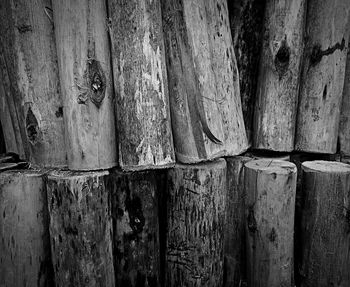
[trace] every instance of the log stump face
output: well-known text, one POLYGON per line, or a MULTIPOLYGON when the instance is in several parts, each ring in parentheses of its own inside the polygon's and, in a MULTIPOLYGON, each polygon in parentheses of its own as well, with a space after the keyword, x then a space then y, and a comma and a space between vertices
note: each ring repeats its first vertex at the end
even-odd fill
POLYGON ((167 237, 166 264, 166 286, 202 286, 221 286, 223 282, 223 228, 225 213, 226 162, 222 159, 217 161, 198 165, 176 165, 174 169, 169 170, 168 176, 167 213, 168 222, 167 237))
POLYGON ((349 256, 350 245, 350 165, 337 162, 315 161, 310 161, 302 163, 302 183, 304 198, 303 205, 301 237, 302 247, 302 258, 300 274, 301 278, 301 286, 319 287, 334 286, 343 287, 350 286, 350 254, 349 256))
POLYGON ((84 173, 63 171, 61 172, 54 172, 48 175, 47 183, 48 197, 48 205, 50 217, 50 228, 51 246, 56 282, 56 286, 106 286, 110 287, 114 286, 114 276, 113 259, 111 239, 112 231, 112 224, 109 207, 109 192, 106 188, 105 181, 108 172, 92 172, 84 173))

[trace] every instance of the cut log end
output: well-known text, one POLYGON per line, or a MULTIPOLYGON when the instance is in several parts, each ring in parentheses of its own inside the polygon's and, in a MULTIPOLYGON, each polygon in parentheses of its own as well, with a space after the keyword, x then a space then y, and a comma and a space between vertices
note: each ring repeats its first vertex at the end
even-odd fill
POLYGON ((350 171, 350 165, 345 163, 330 161, 317 160, 315 161, 307 161, 302 163, 302 166, 303 170, 309 170, 317 172, 337 173, 349 173, 350 171))
POLYGON ((286 174, 293 173, 297 171, 296 165, 292 163, 287 161, 282 160, 266 159, 261 159, 257 160, 249 161, 245 166, 250 169, 256 170, 263 171, 266 173, 286 174))

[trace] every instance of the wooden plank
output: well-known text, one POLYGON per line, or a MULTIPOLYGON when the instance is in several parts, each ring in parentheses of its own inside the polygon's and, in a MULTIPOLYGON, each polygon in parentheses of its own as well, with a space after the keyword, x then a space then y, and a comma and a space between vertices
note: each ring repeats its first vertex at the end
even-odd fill
POLYGON ((175 149, 177 160, 184 163, 193 163, 224 156, 238 155, 248 148, 242 112, 237 65, 230 32, 227 5, 226 1, 222 0, 208 1, 191 0, 175 1, 167 0, 162 2, 163 6, 163 18, 165 38, 165 44, 167 52, 167 66, 169 83, 171 115, 175 149))
POLYGON ((38 286, 54 286, 50 249, 49 229, 46 192, 43 176, 44 171, 27 170, 22 171, 9 171, 0 173, 0 266, 0 286, 14 287, 21 286, 35 287, 38 286))
POLYGON ((296 190, 297 170, 294 164, 286 161, 274 160, 255 160, 246 163, 245 167, 246 221, 247 257, 247 270, 248 286, 269 286, 273 287, 282 286, 292 286, 293 262, 293 245, 294 223, 295 196, 296 190))
POLYGON ((50 219, 50 233, 52 260, 54 268, 56 285, 58 287, 75 286, 89 286, 114 287, 115 283, 112 248, 112 224, 109 197, 110 192, 106 187, 106 180, 109 171, 89 172, 54 171, 49 173, 47 179, 48 207, 50 219))
POLYGON ((90 170, 110 168, 117 164, 115 131, 113 82, 111 73, 110 56, 107 28, 107 14, 105 1, 82 0, 72 1, 59 0, 53 2, 53 9, 61 85, 64 107, 65 126, 68 156, 68 168, 75 170, 90 170))
POLYGON ((301 63, 303 53, 304 27, 304 22, 306 11, 306 0, 297 0, 277 1, 271 0, 267 2, 265 15, 262 50, 257 91, 257 97, 255 105, 254 124, 254 147, 256 148, 276 151, 289 152, 294 149, 294 136, 295 132, 301 63))
POLYGON ((119 163, 122 168, 128 170, 136 170, 152 168, 162 168, 173 166, 175 161, 170 119, 169 100, 162 26, 160 0, 149 1, 145 0, 130 1, 116 0, 108 0, 109 6, 110 31, 112 42, 112 52, 114 80, 116 91, 116 111, 118 127, 119 149, 119 163))
POLYGON ((349 256, 350 242, 350 232, 349 222, 350 206, 349 202, 350 194, 350 166, 346 164, 337 162, 317 161, 309 161, 302 164, 302 185, 305 196, 303 204, 302 224, 301 237, 302 261, 300 273, 302 287, 311 286, 350 286, 350 260, 349 256))
POLYGON ((112 212, 114 232, 114 236, 113 240, 115 257, 114 256, 116 279, 116 286, 122 286, 138 287, 145 286, 160 286, 160 250, 159 231, 158 208, 158 188, 159 172, 153 171, 130 173, 132 172, 125 173, 114 170, 110 176, 109 187, 112 198, 112 212))
POLYGON ((308 0, 306 31, 305 56, 301 81, 299 101, 295 148, 295 150, 319 153, 335 153, 337 145, 339 118, 345 72, 346 57, 348 48, 347 45, 349 37, 349 18, 350 6, 348 0, 343 0, 337 1, 336 6, 332 0, 308 0))
POLYGON ((2 79, 0 90, 0 97, 3 107, 1 108, 4 113, 1 117, 5 134, 8 151, 16 152, 36 165, 61 167, 66 165, 66 155, 62 109, 61 92, 60 94, 56 51, 52 21, 49 16, 51 1, 47 0, 37 0, 30 2, 23 0, 14 2, 5 0, 0 7, 0 64, 2 79))
POLYGON ((166 282, 165 286, 173 287, 182 286, 194 286, 198 287, 213 286, 222 286, 223 282, 223 250, 224 230, 226 175, 226 163, 222 158, 216 161, 194 165, 184 165, 178 164, 168 172, 167 213, 168 226, 167 231, 166 270, 166 282))

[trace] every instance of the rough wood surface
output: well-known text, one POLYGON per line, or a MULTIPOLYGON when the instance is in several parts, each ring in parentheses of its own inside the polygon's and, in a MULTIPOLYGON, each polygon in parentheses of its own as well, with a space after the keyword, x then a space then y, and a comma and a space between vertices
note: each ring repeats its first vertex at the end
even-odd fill
POLYGON ((226 182, 226 162, 222 159, 219 160, 195 165, 183 165, 177 164, 174 168, 169 170, 167 182, 168 187, 167 196, 167 218, 168 222, 167 233, 166 268, 166 286, 172 287, 183 286, 203 287, 210 286, 222 286, 223 282, 223 252, 226 182))
POLYGON ((106 1, 82 0, 74 1, 56 0, 53 3, 53 9, 62 94, 64 106, 63 111, 64 116, 68 157, 68 168, 75 170, 89 170, 110 168, 117 165, 113 92, 113 85, 111 71, 109 45, 107 29, 106 1))
POLYGON ((347 45, 349 37, 349 18, 350 6, 348 0, 339 0, 335 2, 332 0, 310 0, 307 7, 306 28, 305 56, 301 78, 295 148, 297 150, 310 152, 327 153, 335 153, 337 144, 340 108, 342 100, 342 95, 345 71, 346 56, 348 48, 347 45))
POLYGON ((245 206, 244 179, 244 164, 252 160, 252 158, 243 156, 226 158, 227 168, 226 211, 224 229, 224 287, 242 286, 243 282, 246 282, 246 272, 245 237, 245 206))
POLYGON ((292 156, 288 153, 279 152, 275 152, 259 150, 255 150, 244 153, 244 156, 250 157, 254 159, 260 159, 277 160, 281 160, 290 161, 291 157, 292 156))
POLYGON ((40 171, 9 171, 0 173, 0 266, 0 286, 9 287, 14 287, 23 286, 34 287, 54 286, 52 265, 51 260, 47 205, 46 191, 43 176, 44 172, 40 171))
POLYGON ((293 245, 294 223, 295 195, 296 190, 297 170, 294 164, 286 161, 274 160, 254 160, 245 164, 245 190, 246 200, 245 204, 246 212, 247 263, 247 270, 248 286, 267 286, 271 287, 292 286, 293 262, 293 245))
POLYGON ((302 245, 302 258, 300 274, 302 287, 311 286, 320 287, 337 286, 341 287, 350 286, 350 259, 349 255, 350 243, 350 227, 349 222, 350 206, 349 202, 350 196, 350 165, 338 162, 316 161, 310 161, 302 163, 302 185, 305 198, 303 202, 302 227, 301 233, 302 245))
POLYGON ((113 263, 112 244, 112 222, 110 210, 110 192, 106 187, 106 177, 110 174, 106 171, 92 172, 53 171, 48 176, 47 181, 48 205, 50 220, 50 235, 52 255, 52 260, 54 268, 56 285, 58 287, 75 286, 93 287, 91 286, 111 287, 115 287, 115 280, 113 263))
POLYGON ((261 56, 254 119, 254 147, 257 148, 285 152, 294 150, 294 139, 297 111, 297 106, 299 90, 299 79, 303 49, 303 42, 304 22, 306 11, 306 0, 292 0, 282 1, 268 0, 266 7, 263 37, 262 54, 261 56))
POLYGON ((114 260, 117 286, 143 287, 150 286, 155 287, 160 286, 160 258, 159 231, 158 208, 158 191, 157 187, 158 173, 154 171, 131 173, 125 173, 118 171, 112 171, 110 177, 108 187, 111 193, 112 201, 112 212, 114 232, 113 245, 114 243, 114 260))
POLYGON ((230 20, 231 31, 239 74, 240 92, 242 104, 243 116, 248 139, 249 143, 251 143, 253 134, 253 120, 258 74, 259 69, 258 68, 260 60, 263 30, 263 23, 266 1, 267 0, 235 0, 233 1, 227 1, 230 20))
POLYGON ((56 50, 52 19, 50 18, 51 0, 35 0, 30 2, 23 0, 4 0, 0 6, 0 75, 1 79, 0 90, 0 117, 5 133, 5 138, 8 151, 12 151, 18 153, 35 164, 42 166, 53 166, 58 167, 66 165, 66 150, 65 145, 61 95, 59 85, 56 50))
POLYGON ((227 6, 226 1, 222 0, 209 1, 189 0, 174 1, 166 0, 163 3, 163 21, 165 36, 165 44, 167 51, 167 65, 169 84, 170 103, 176 156, 178 161, 186 163, 192 163, 223 156, 237 155, 247 149, 248 145, 245 131, 239 89, 239 82, 237 66, 230 31, 227 6))
POLYGON ((175 159, 171 129, 167 77, 166 71, 160 0, 149 1, 145 0, 128 1, 118 0, 109 0, 110 31, 112 42, 112 53, 114 77, 114 82, 116 90, 116 113, 118 126, 119 150, 119 164, 123 169, 132 170, 152 168, 164 168, 174 165, 175 159))

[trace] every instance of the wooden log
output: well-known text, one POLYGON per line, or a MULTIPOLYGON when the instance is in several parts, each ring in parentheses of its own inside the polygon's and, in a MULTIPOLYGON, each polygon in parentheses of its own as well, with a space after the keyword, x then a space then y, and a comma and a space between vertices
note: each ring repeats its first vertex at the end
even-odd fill
POLYGON ((110 192, 106 187, 106 179, 109 171, 89 172, 55 171, 49 174, 47 179, 48 205, 50 220, 50 234, 52 258, 55 274, 56 286, 89 286, 114 287, 115 283, 112 248, 112 223, 109 198, 110 192))
POLYGON ((295 199, 297 172, 296 166, 292 163, 286 161, 274 160, 254 160, 245 164, 246 222, 247 254, 247 270, 248 286, 267 286, 271 287, 288 286, 292 286, 293 262, 293 243, 295 199))
POLYGON ((107 14, 105 1, 82 0, 72 1, 59 0, 53 2, 53 9, 61 85, 64 107, 65 125, 68 155, 68 168, 75 170, 90 170, 110 168, 117 165, 117 160, 115 130, 113 85, 111 71, 109 46, 107 28, 107 14))
POLYGON ((262 50, 257 91, 257 97, 255 105, 254 124, 254 135, 253 140, 255 148, 288 152, 294 150, 294 138, 299 88, 299 79, 303 48, 303 39, 304 23, 306 8, 306 0, 299 0, 277 1, 271 0, 267 2, 265 15, 262 50))
POLYGON ((1 120, 0 121, 0 154, 2 154, 6 152, 6 148, 5 143, 4 135, 2 127, 1 120))
POLYGON ((217 161, 194 165, 184 165, 178 164, 168 172, 167 211, 168 226, 167 230, 166 271, 166 286, 172 287, 173 286, 222 286, 223 282, 223 250, 224 230, 226 175, 226 163, 222 158, 217 161))
POLYGON ((245 233, 245 204, 244 181, 244 164, 252 160, 252 158, 243 156, 232 157, 226 158, 227 167, 226 212, 224 228, 224 286, 228 287, 235 286, 243 286, 242 284, 247 280, 246 276, 245 233))
POLYGON ((54 286, 53 277, 53 272, 51 260, 47 205, 46 191, 43 177, 44 171, 27 170, 22 171, 9 171, 0 173, 0 251, 0 286, 12 287, 23 286, 33 287, 40 286, 54 286))
POLYGON ((306 31, 305 56, 301 78, 295 148, 296 150, 320 153, 335 153, 337 144, 340 108, 342 100, 342 95, 345 71, 346 56, 348 48, 347 45, 349 37, 349 18, 350 6, 347 0, 337 1, 336 6, 332 0, 308 0, 306 31))
POLYGON ((116 280, 116 286, 123 286, 138 287, 147 286, 160 286, 160 256, 159 233, 158 206, 158 196, 157 181, 159 177, 158 172, 152 171, 133 173, 125 173, 118 171, 112 171, 110 178, 110 185, 109 189, 112 197, 112 211, 114 235, 113 241, 115 257, 114 257, 116 280))
POLYGON ((23 0, 14 2, 7 0, 0 5, 0 71, 2 82, 0 86, 0 98, 3 106, 0 113, 5 112, 0 118, 4 128, 8 150, 18 153, 36 165, 61 167, 66 165, 66 150, 65 145, 61 95, 59 87, 59 80, 57 66, 57 58, 52 20, 50 14, 51 0, 37 0, 30 2, 23 0))
POLYGON ((236 60, 233 47, 229 24, 227 5, 225 0, 206 1, 192 0, 177 1, 167 0, 162 2, 163 6, 163 18, 167 56, 167 67, 168 73, 172 122, 175 149, 177 160, 184 163, 193 163, 224 156, 230 156, 239 154, 246 150, 248 146, 244 125, 239 88, 239 80, 236 60))
POLYGON ((234 1, 228 1, 228 7, 231 31, 235 53, 237 61, 237 66, 239 73, 240 94, 241 96, 243 116, 249 144, 252 142, 253 130, 253 119, 257 85, 259 66, 261 51, 264 13, 265 11, 266 0, 236 0, 234 1))
POLYGON ((116 90, 116 111, 118 127, 119 149, 119 163, 122 168, 128 170, 136 170, 154 168, 164 168, 174 165, 175 159, 170 119, 169 100, 167 78, 165 63, 165 54, 163 36, 160 0, 149 1, 145 0, 130 1, 114 0, 109 0, 110 31, 112 42, 112 53, 114 77, 114 82, 116 90))
POLYGON ((289 153, 279 152, 275 152, 259 150, 254 150, 245 153, 244 156, 250 157, 254 159, 258 159, 277 160, 281 160, 290 161, 291 156, 289 153))
POLYGON ((302 228, 301 234, 302 236, 302 267, 300 271, 302 280, 300 286, 318 287, 333 286, 339 286, 341 287, 350 286, 350 259, 349 255, 350 243, 350 227, 349 222, 350 206, 349 202, 350 194, 350 166, 344 163, 320 161, 309 161, 302 164, 303 175, 302 176, 302 186, 305 196, 305 200, 303 205, 302 228))

